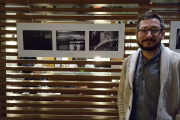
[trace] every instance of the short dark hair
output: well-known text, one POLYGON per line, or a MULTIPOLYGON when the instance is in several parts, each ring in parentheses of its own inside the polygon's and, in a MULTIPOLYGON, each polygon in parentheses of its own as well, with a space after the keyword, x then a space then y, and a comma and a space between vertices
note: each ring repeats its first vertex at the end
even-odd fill
POLYGON ((157 18, 160 22, 161 30, 162 32, 165 28, 164 22, 160 15, 157 14, 153 12, 148 11, 147 13, 146 11, 146 13, 142 15, 138 18, 137 29, 139 29, 140 23, 142 20, 153 18, 157 18))

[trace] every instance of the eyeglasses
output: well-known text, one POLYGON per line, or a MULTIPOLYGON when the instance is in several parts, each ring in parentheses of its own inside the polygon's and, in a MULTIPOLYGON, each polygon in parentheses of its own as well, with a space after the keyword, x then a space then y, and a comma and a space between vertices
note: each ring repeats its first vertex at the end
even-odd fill
POLYGON ((141 28, 136 31, 141 35, 144 36, 148 34, 148 31, 150 31, 152 35, 159 35, 162 29, 158 28, 159 27, 155 27, 150 29, 146 28, 141 28))

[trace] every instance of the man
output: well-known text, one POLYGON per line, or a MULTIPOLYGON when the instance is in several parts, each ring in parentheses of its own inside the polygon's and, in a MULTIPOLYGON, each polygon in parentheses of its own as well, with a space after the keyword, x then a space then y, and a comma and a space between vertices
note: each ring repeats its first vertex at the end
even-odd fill
POLYGON ((138 19, 137 29, 136 34, 137 42, 140 48, 137 51, 137 52, 130 56, 124 61, 121 75, 121 79, 118 92, 118 102, 119 114, 120 120, 175 120, 180 108, 180 87, 179 72, 179 68, 180 54, 172 51, 168 48, 161 44, 161 40, 163 40, 165 35, 164 27, 164 23, 160 16, 152 12, 147 12, 138 19))

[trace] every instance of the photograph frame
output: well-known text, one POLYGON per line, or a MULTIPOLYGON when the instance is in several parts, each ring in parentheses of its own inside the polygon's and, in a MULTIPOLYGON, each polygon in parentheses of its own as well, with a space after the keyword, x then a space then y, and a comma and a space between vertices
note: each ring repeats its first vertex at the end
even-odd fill
POLYGON ((180 21, 171 21, 170 36, 170 40, 169 44, 171 45, 169 45, 171 50, 175 51, 176 52, 180 53, 180 21))
POLYGON ((17 23, 17 31, 18 51, 18 56, 21 57, 82 57, 91 58, 95 57, 108 58, 123 58, 124 54, 124 49, 125 29, 125 25, 124 23, 120 24, 70 24, 50 23, 17 23), (89 48, 89 31, 119 31, 118 42, 118 50, 116 51, 90 51, 89 48), (23 30, 47 30, 52 31, 52 43, 53 49, 51 50, 24 50, 23 45, 23 30), (56 31, 85 31, 85 51, 67 51, 57 50, 56 33, 56 31))

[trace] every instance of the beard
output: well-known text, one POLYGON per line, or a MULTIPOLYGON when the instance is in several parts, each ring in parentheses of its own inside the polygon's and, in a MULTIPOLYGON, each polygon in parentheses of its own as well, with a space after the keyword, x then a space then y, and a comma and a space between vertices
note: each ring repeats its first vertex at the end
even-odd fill
POLYGON ((149 51, 153 51, 157 49, 157 47, 158 49, 161 44, 161 40, 157 41, 159 42, 157 43, 152 47, 147 47, 143 46, 143 43, 143 42, 148 41, 156 42, 156 40, 152 39, 146 39, 142 41, 142 43, 140 43, 137 39, 137 43, 142 50, 149 51))

